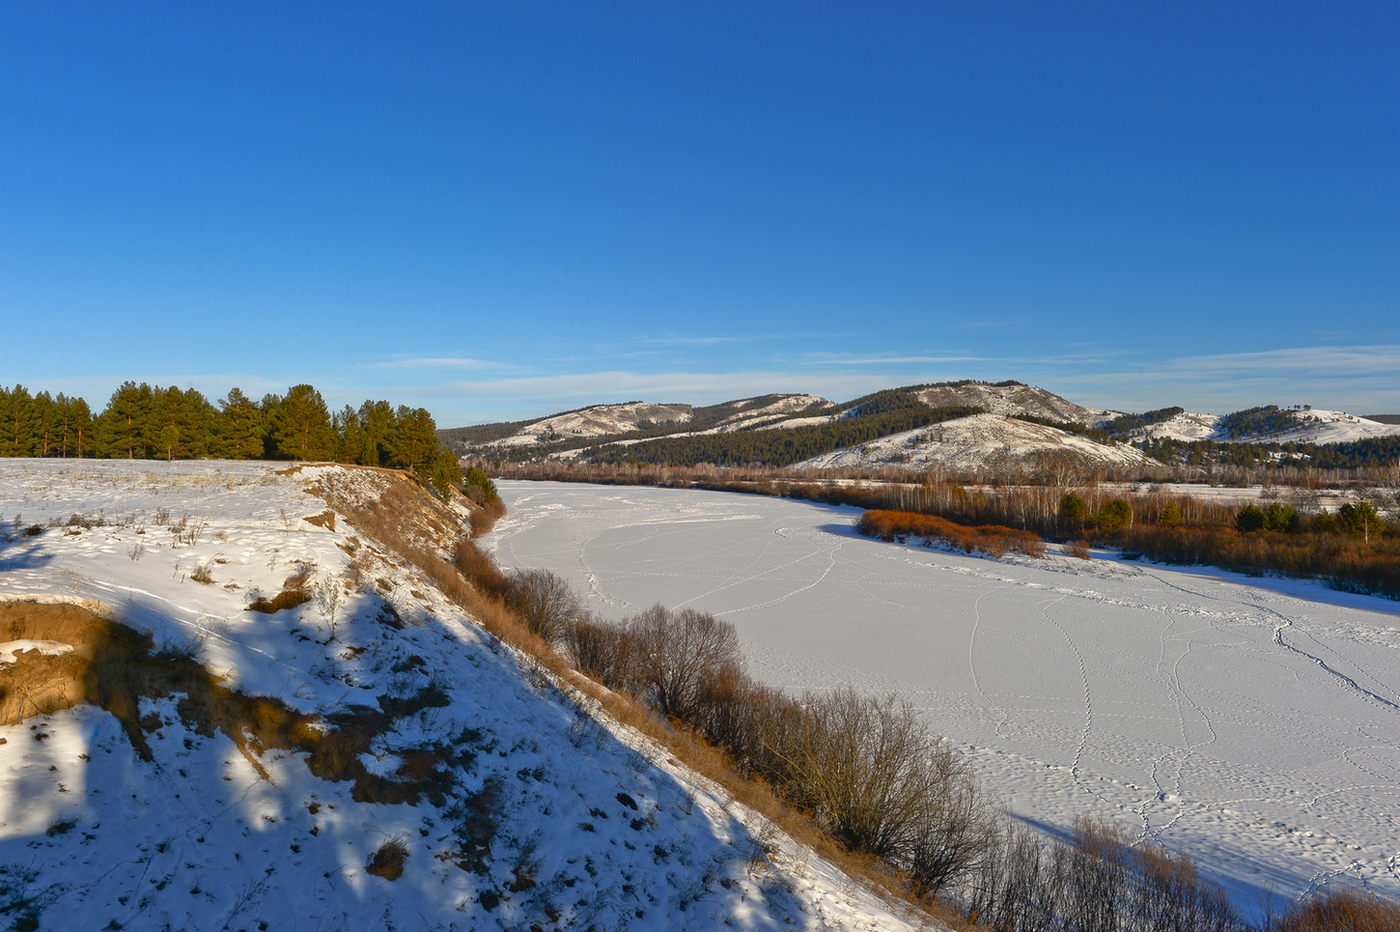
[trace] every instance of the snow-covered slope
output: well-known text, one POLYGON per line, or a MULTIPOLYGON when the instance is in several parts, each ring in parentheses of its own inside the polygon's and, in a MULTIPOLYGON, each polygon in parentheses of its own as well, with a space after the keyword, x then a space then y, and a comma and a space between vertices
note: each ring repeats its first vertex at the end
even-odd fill
POLYGON ((0 460, 0 637, 0 703, 17 722, 0 726, 0 908, 12 922, 35 917, 41 929, 556 929, 575 928, 906 929, 914 926, 636 733, 565 697, 557 683, 488 634, 421 574, 323 501, 395 504, 385 517, 428 549, 440 549, 461 532, 460 519, 393 473, 322 466, 279 473, 266 464, 0 460), (290 592, 310 599, 266 615, 248 606, 290 592))
POLYGON ((1122 412, 1080 406, 1044 389, 1015 382, 994 384, 967 381, 933 385, 922 389, 917 393, 920 400, 933 407, 964 406, 980 407, 989 413, 1003 415, 1027 415, 1067 423, 1078 423, 1090 427, 1122 412))
POLYGON ((1159 437, 1186 441, 1216 439, 1217 426, 1222 417, 1217 415, 1182 412, 1168 420, 1147 426, 1134 431, 1130 435, 1134 441, 1159 437))
POLYGON ((512 436, 495 443, 504 446, 517 446, 545 442, 612 435, 637 430, 643 422, 658 424, 684 424, 692 419, 692 408, 687 404, 653 404, 641 402, 629 403, 592 406, 581 410, 553 416, 531 424, 512 436))
POLYGON ((1199 440, 1265 442, 1310 442, 1322 444, 1341 443, 1377 437, 1400 435, 1400 425, 1377 422, 1341 411, 1312 409, 1296 412, 1303 424, 1295 430, 1244 437, 1230 437, 1220 430, 1221 415, 1182 413, 1166 421, 1133 431, 1133 439, 1167 438, 1188 441, 1199 440))
POLYGON ((1043 456, 1066 456, 1083 465, 1149 465, 1155 462, 1134 447, 1124 444, 1100 444, 1088 438, 1054 428, 995 414, 979 414, 888 436, 851 448, 846 448, 800 463, 799 467, 851 467, 886 462, 906 464, 915 467, 938 463, 969 469, 999 462, 1029 462, 1043 456))
POLYGON ((814 405, 825 403, 825 399, 810 394, 795 394, 784 396, 776 401, 749 409, 749 400, 732 403, 737 409, 736 413, 723 419, 714 432, 746 429, 783 422, 791 413, 804 410, 814 405))
POLYGON ((637 402, 594 406, 549 417, 532 423, 506 438, 492 442, 488 446, 516 447, 572 440, 604 437, 663 426, 679 431, 699 419, 698 429, 682 433, 712 433, 750 428, 778 421, 795 412, 826 402, 821 397, 807 394, 779 394, 731 401, 704 408, 696 408, 687 404, 656 404, 637 402))

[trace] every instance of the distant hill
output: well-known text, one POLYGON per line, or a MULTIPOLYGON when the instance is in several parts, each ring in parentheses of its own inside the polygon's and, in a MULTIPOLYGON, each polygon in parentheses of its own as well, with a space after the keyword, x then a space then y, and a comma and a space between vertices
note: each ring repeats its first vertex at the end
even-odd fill
POLYGON ((815 395, 793 393, 764 395, 704 406, 675 403, 658 404, 638 401, 590 406, 530 420, 483 425, 439 431, 441 439, 464 453, 482 454, 488 450, 498 455, 524 449, 537 452, 559 453, 602 442, 663 436, 679 433, 703 433, 751 429, 802 414, 832 409, 832 403, 815 395))
POLYGON ((1086 426, 1097 426, 1121 412, 1080 406, 1044 389, 1013 381, 990 383, 965 380, 916 387, 919 399, 932 407, 960 405, 980 408, 987 413, 1012 417, 1029 416, 1057 422, 1074 423, 1086 426))
MULTIPOLYGON (((1364 418, 1338 411, 1300 407, 1259 406, 1223 415, 1191 413, 1177 406, 1132 413, 1080 405, 1050 391, 1013 380, 997 382, 962 380, 892 388, 840 403, 801 393, 771 394, 705 406, 637 401, 589 406, 540 418, 440 431, 440 436, 466 456, 519 461, 556 458, 603 463, 651 463, 833 467, 904 464, 917 468, 938 463, 969 467, 998 463, 1042 463, 1049 459, 1106 467, 1154 464, 1146 449, 1175 461, 1183 444, 1227 444, 1230 451, 1242 450, 1239 444, 1327 445, 1329 462, 1353 455, 1350 444, 1389 444, 1400 435, 1400 414, 1364 418)), ((1386 453, 1369 449, 1359 452, 1359 463, 1386 453)), ((1319 456, 1298 450, 1289 455, 1319 456)))
POLYGON ((1247 409, 1222 416, 1203 414, 1181 413, 1172 418, 1131 432, 1130 436, 1137 441, 1158 438, 1186 441, 1307 443, 1336 444, 1400 435, 1400 415, 1391 420, 1352 415, 1341 411, 1309 408, 1281 408, 1271 405, 1247 409))

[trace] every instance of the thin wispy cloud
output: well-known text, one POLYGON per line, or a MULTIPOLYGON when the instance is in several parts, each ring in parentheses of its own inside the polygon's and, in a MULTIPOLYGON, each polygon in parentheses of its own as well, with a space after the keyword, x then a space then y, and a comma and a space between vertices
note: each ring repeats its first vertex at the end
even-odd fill
POLYGON ((678 346, 707 346, 738 343, 743 342, 754 342, 765 338, 755 335, 742 337, 729 335, 727 336, 643 336, 634 338, 629 342, 645 345, 678 346))
POLYGON ((1296 347, 1258 351, 1174 357, 1131 367, 1116 365, 1093 369, 1067 365, 1065 360, 1027 361, 1024 369, 1080 403, 1138 410, 1177 404, 1198 412, 1226 413, 1254 405, 1308 403, 1320 408, 1334 408, 1362 414, 1400 412, 1400 345, 1296 347))
POLYGON ((574 374, 479 380, 458 380, 417 388, 418 392, 443 398, 506 397, 553 400, 579 398, 602 402, 641 398, 654 401, 681 401, 691 403, 704 403, 778 392, 807 392, 838 400, 888 385, 888 379, 876 374, 757 371, 730 373, 704 373, 688 372, 642 373, 623 371, 600 371, 574 374))
POLYGON ((500 363, 472 358, 438 356, 440 357, 412 357, 364 364, 359 368, 376 369, 476 369, 505 368, 500 363))
POLYGON ((1167 361, 1161 368, 1169 372, 1222 372, 1263 371, 1273 373, 1325 372, 1352 375, 1367 373, 1392 373, 1400 380, 1400 345, 1344 346, 1300 347, 1252 352, 1183 357, 1167 361))
POLYGON ((877 355, 849 356, 827 353, 812 353, 804 357, 812 363, 846 366, 868 365, 872 366, 895 365, 948 364, 960 364, 989 361, 988 357, 957 355, 941 356, 925 355, 885 356, 877 355))

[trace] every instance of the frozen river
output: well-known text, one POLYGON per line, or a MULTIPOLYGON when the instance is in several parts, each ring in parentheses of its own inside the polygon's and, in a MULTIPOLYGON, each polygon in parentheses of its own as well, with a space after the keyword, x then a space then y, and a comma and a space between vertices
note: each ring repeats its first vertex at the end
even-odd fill
POLYGON ((933 728, 968 749, 983 780, 1016 816, 1052 832, 1067 829, 1078 812, 1105 816, 1191 856, 1225 884, 1241 907, 1254 908, 1269 887, 1288 895, 1343 878, 1400 898, 1400 604, 1333 592, 1313 583, 1270 580, 1261 586, 1225 573, 1173 571, 1156 565, 1064 558, 993 560, 864 539, 853 532, 858 510, 738 494, 547 483, 500 482, 509 514, 484 541, 504 567, 547 568, 567 578, 601 616, 617 618, 658 602, 710 611, 737 626, 750 672, 759 680, 800 692, 850 685, 872 694, 896 692, 921 708, 933 728))

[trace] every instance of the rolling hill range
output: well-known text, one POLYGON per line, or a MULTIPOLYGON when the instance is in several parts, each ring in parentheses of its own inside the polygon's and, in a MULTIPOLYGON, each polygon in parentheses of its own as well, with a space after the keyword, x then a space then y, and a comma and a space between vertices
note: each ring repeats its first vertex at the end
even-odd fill
POLYGON ((897 464, 917 467, 940 463, 969 469, 1007 462, 1033 464, 1051 458, 1090 467, 1154 466, 1153 451, 1169 461, 1187 444, 1273 445, 1264 457, 1311 455, 1298 447, 1400 441, 1400 425, 1331 410, 1266 406, 1220 415, 1191 413, 1175 406, 1137 414, 1079 405, 1047 390, 1014 381, 991 383, 966 380, 890 389, 842 403, 803 394, 769 395, 704 407, 636 402, 593 406, 538 419, 440 431, 442 438, 465 457, 524 461, 554 458, 599 463, 651 463, 741 465, 818 468, 897 464))

